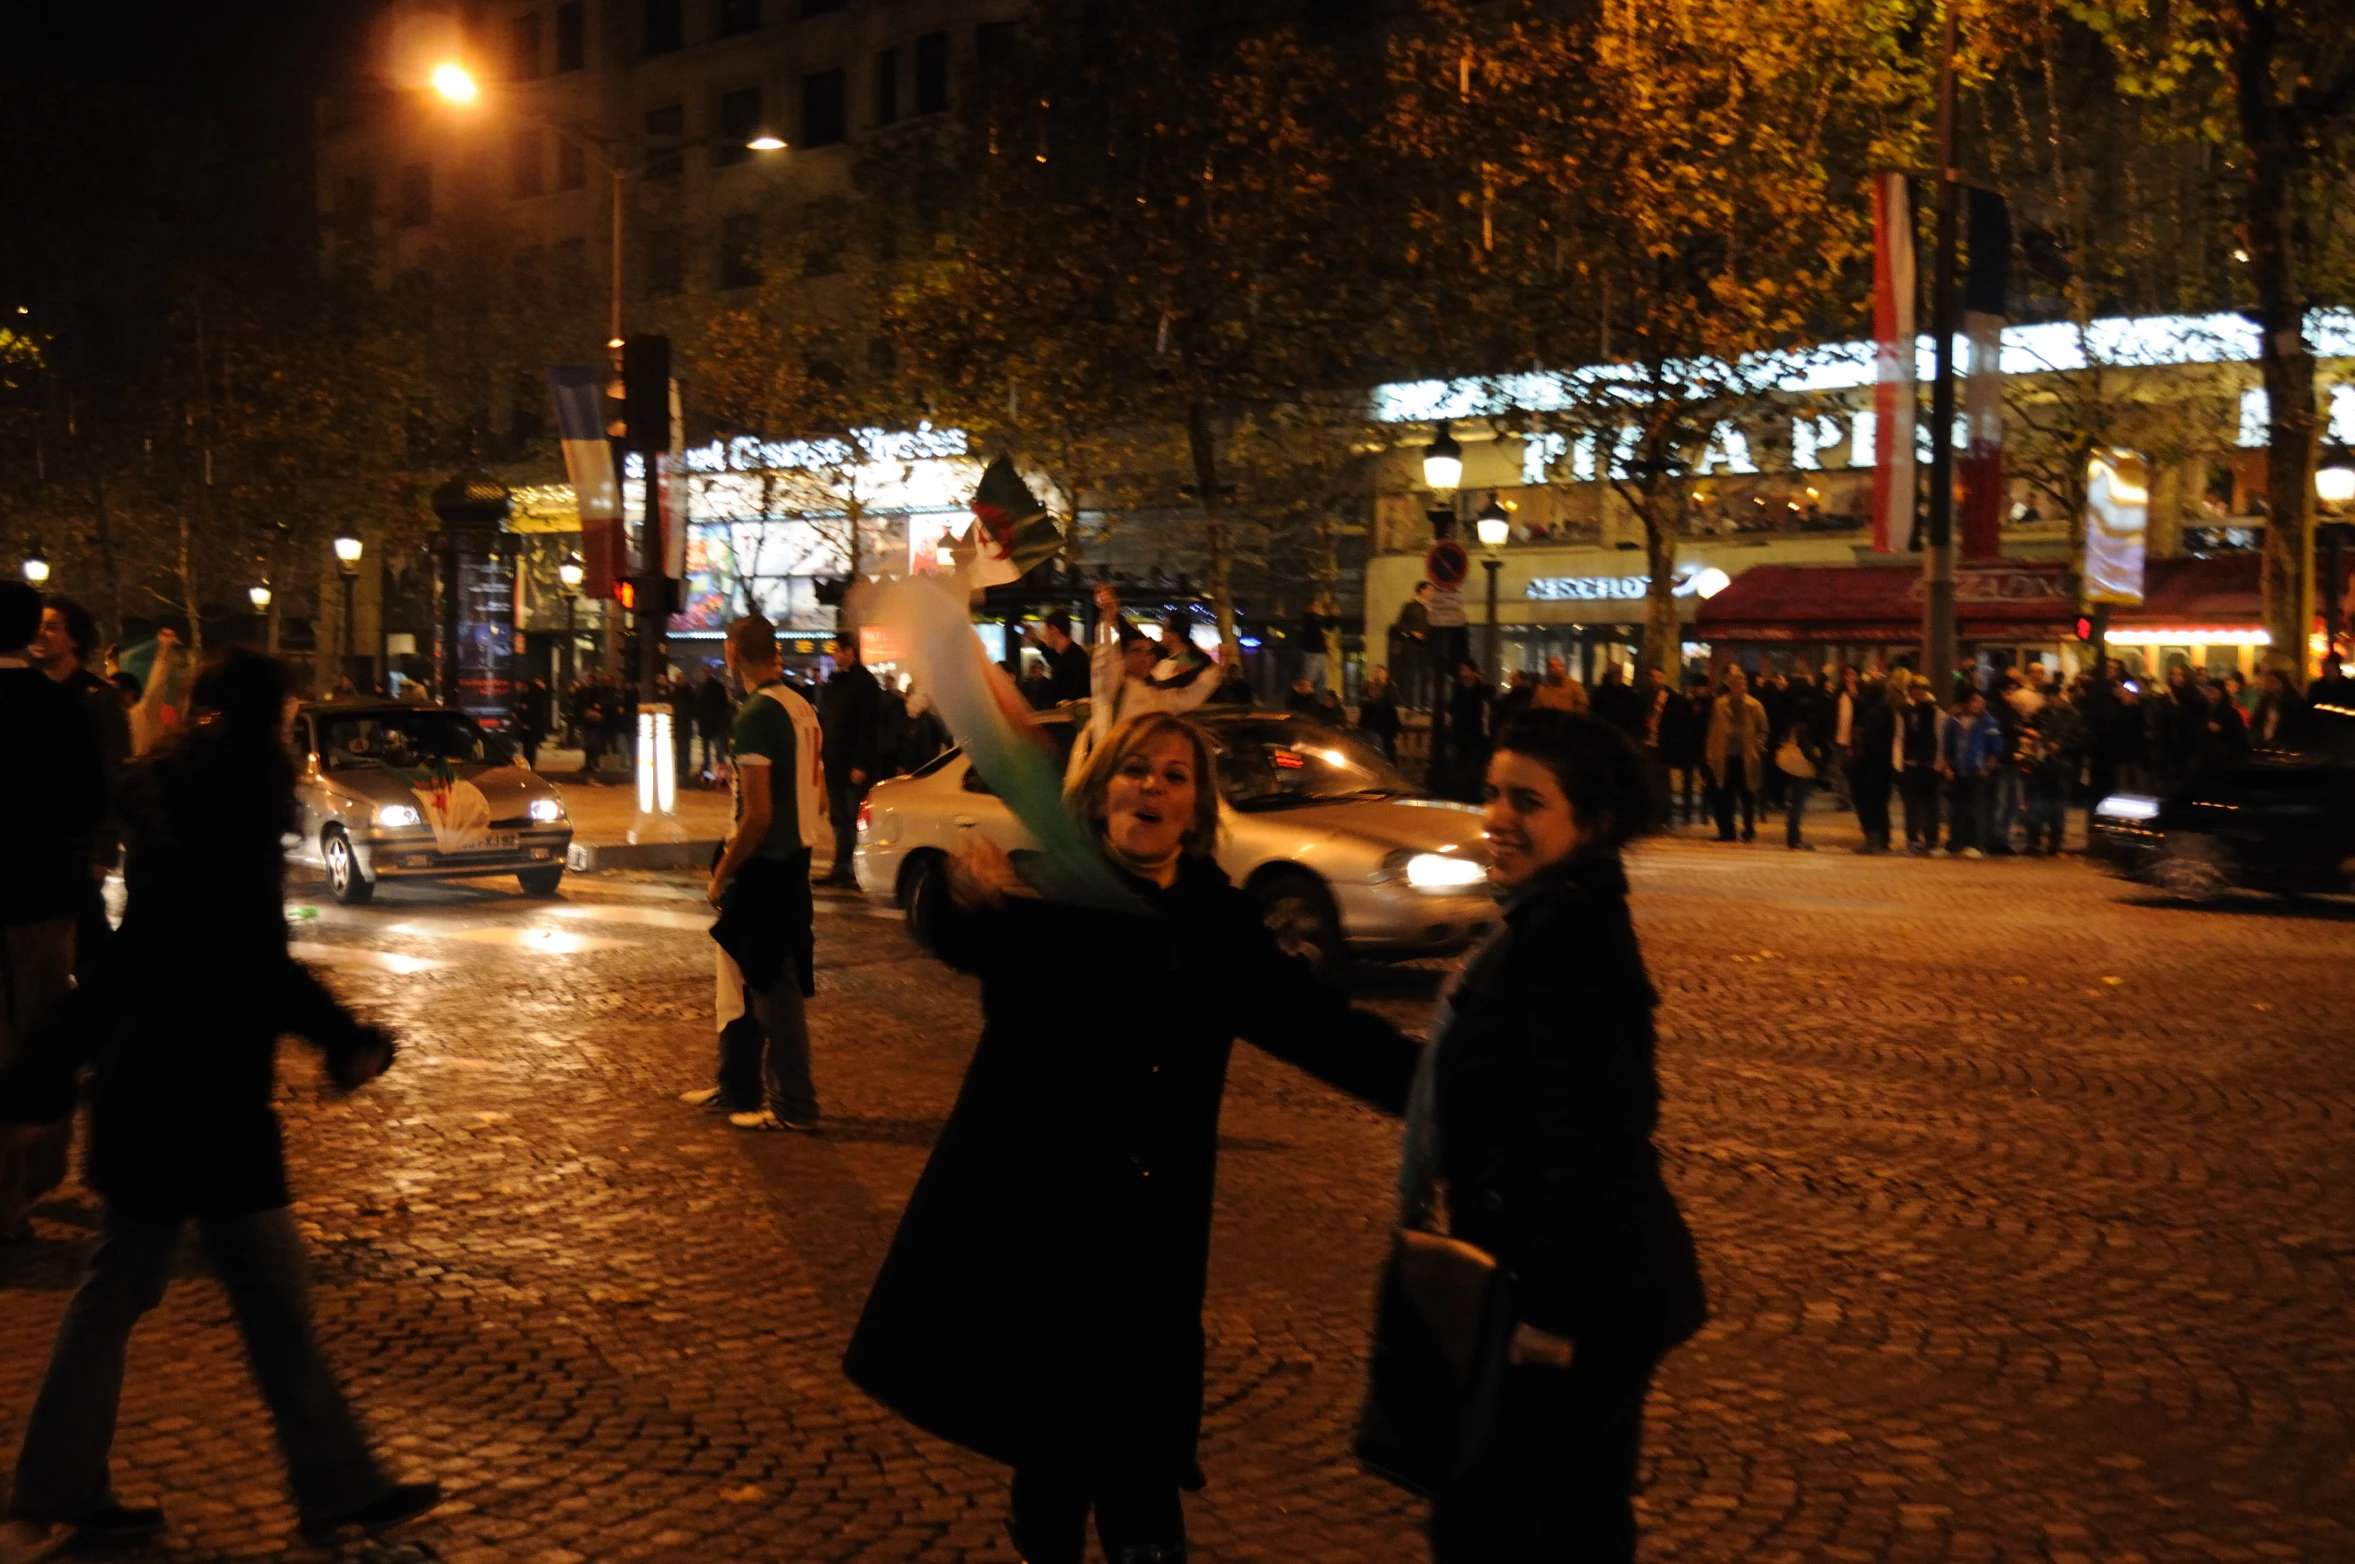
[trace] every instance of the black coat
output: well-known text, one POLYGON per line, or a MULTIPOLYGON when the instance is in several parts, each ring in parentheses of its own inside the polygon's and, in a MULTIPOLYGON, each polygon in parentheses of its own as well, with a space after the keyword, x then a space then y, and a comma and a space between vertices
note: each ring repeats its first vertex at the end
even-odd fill
POLYGON ((830 784, 844 785, 853 769, 863 772, 870 782, 879 778, 883 708, 881 687, 863 664, 852 664, 841 669, 826 681, 817 703, 822 732, 823 769, 830 784))
POLYGON ((1869 690, 1856 696, 1851 718, 1851 774, 1860 779, 1887 779, 1894 771, 1894 749, 1899 715, 1880 690, 1869 690))
POLYGON ((1504 928, 1465 970, 1454 988, 1434 1067, 1439 1158, 1454 1235, 1493 1254, 1512 1276, 1517 1317, 1575 1342, 1660 1351, 1694 1334, 1707 1314, 1692 1238, 1662 1176, 1652 1138, 1659 1106, 1652 1013, 1656 1003, 1626 904, 1627 883, 1616 855, 1578 856, 1546 872, 1507 906, 1504 928))
POLYGON ((0 1122, 52 1122, 73 1112, 76 1071, 94 1062, 88 1180, 119 1211, 151 1220, 238 1215, 289 1203, 274 1096, 277 1038, 290 1032, 322 1045, 337 1071, 376 1034, 358 1025, 287 951, 281 833, 293 826, 292 773, 272 734, 243 755, 210 723, 183 731, 126 770, 120 795, 128 906, 100 981, 74 994, 62 1017, 0 1081, 0 1122))
POLYGON ((1415 1045, 1312 979, 1306 965, 1280 952, 1251 899, 1207 859, 1189 857, 1169 891, 1135 882, 1149 911, 1128 916, 1016 898, 987 913, 943 912, 937 942, 945 959, 981 977, 985 1025, 957 1102, 910 1200, 845 1357, 850 1379, 923 1429, 1007 1464, 1076 1458, 1112 1406, 1137 1422, 1174 1481, 1199 1486, 1195 1449, 1202 1409, 1204 1302, 1219 1113, 1235 1036, 1393 1112, 1403 1106, 1415 1045))

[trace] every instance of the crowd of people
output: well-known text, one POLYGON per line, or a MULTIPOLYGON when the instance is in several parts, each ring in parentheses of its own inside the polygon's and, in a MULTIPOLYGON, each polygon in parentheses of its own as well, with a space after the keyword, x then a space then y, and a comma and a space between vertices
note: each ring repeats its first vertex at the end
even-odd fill
MULTIPOLYGON (((1439 716, 1429 784, 1440 795, 1475 801, 1495 737, 1532 709, 1587 712, 1626 735, 1649 761, 1663 824, 1713 827, 1719 841, 1755 841, 1761 819, 1782 818, 1785 846, 1808 852, 1807 811, 1822 797, 1855 814, 1865 853, 1942 851, 1957 856, 2051 855, 2064 849, 2067 814, 2115 793, 2159 790, 2204 767, 2296 742, 2307 711, 2320 704, 2355 709, 2355 682, 2332 669, 2301 693, 2271 669, 2253 680, 2176 663, 2154 684, 2112 659, 2103 672, 2064 679, 2041 660, 1984 672, 1974 662, 1955 669, 1945 696, 1909 667, 1827 666, 1816 676, 1727 665, 1716 673, 1692 670, 1680 690, 1652 671, 1633 681, 1616 665, 1590 688, 1552 657, 1541 675, 1515 669, 1498 689, 1470 658, 1459 661, 1439 716)), ((1394 760, 1402 727, 1399 705, 1385 670, 1374 668, 1353 720, 1330 697, 1296 694, 1291 708, 1357 730, 1394 760)))

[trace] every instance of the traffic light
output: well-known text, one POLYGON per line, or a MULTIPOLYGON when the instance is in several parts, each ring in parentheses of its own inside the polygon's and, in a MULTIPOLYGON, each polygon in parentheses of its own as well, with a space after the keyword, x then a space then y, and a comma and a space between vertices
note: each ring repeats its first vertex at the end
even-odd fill
POLYGON ((614 591, 614 599, 621 609, 627 612, 634 612, 635 608, 636 587, 634 582, 626 577, 616 580, 614 591))
POLYGON ((640 335, 626 338, 623 350, 623 392, 622 417, 626 449, 642 453, 664 452, 671 448, 671 410, 670 397, 671 359, 669 338, 659 335, 640 335))
POLYGON ((2089 643, 2093 640, 2094 624, 2093 618, 2086 616, 2080 616, 2075 620, 2074 631, 2076 640, 2082 643, 2089 643))

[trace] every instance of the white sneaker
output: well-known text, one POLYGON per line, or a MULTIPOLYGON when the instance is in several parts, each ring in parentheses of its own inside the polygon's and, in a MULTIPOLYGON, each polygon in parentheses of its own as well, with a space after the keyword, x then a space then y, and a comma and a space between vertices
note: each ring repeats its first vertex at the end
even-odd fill
POLYGON ((718 1103, 722 1095, 720 1087, 712 1086, 680 1093, 678 1099, 682 1104, 690 1107, 703 1108, 711 1107, 718 1103))
POLYGON ((1961 856, 1966 859, 1975 860, 1982 859, 1984 855, 1981 850, 1975 847, 1968 847, 1963 850, 1961 856))

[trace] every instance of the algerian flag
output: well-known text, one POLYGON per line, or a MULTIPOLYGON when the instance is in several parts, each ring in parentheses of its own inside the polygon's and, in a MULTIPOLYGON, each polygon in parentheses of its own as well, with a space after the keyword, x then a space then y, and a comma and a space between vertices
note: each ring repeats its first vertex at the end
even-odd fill
POLYGON ((1008 458, 1000 455, 985 469, 972 502, 976 523, 969 536, 973 556, 964 569, 969 588, 980 588, 1016 581, 1031 569, 1055 555, 1062 547, 1062 535, 1042 503, 1033 496, 1008 458))

